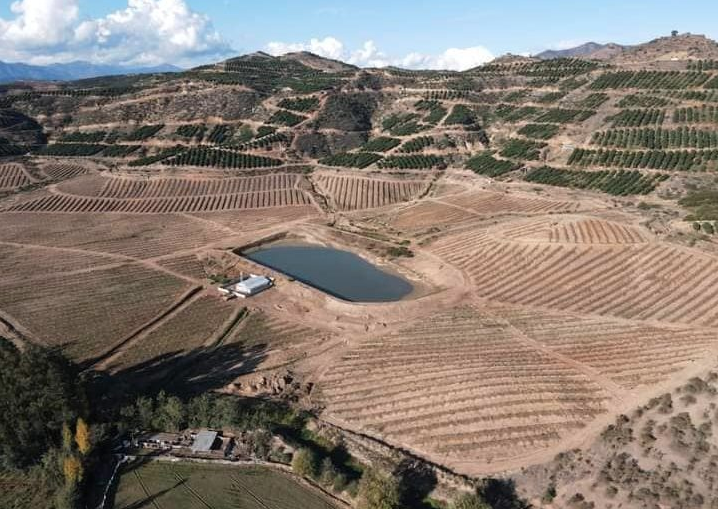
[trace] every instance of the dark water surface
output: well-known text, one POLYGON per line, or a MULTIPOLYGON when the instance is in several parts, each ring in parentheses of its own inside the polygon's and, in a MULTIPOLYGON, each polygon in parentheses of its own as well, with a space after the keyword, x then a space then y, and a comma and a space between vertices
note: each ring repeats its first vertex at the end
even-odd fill
POLYGON ((412 292, 413 286, 403 278, 386 272, 373 265, 362 258, 350 252, 322 246, 290 245, 271 245, 241 253, 246 257, 258 263, 285 274, 343 300, 355 302, 385 302, 398 301, 412 292))

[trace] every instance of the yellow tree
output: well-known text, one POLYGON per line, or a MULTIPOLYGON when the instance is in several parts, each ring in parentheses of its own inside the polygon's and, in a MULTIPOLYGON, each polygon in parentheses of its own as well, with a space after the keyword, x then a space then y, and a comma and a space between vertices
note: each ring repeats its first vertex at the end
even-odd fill
POLYGON ((64 457, 63 466, 63 470, 65 477, 67 486, 72 486, 78 483, 82 479, 83 473, 83 469, 81 461, 75 455, 64 457))
POLYGON ((81 454, 85 455, 91 450, 90 433, 89 427, 87 424, 82 418, 78 418, 76 425, 75 441, 81 454))

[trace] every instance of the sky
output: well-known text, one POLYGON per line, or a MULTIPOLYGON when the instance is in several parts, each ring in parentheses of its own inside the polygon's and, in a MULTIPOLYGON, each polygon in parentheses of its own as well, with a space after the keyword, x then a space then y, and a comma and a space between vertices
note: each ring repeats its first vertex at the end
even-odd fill
POLYGON ((147 65, 166 63, 189 67, 259 50, 274 54, 303 50, 365 66, 397 65, 408 68, 467 69, 506 53, 533 54, 549 49, 564 49, 590 41, 635 44, 678 30, 718 38, 718 0, 622 0, 505 0, 501 1, 461 0, 365 0, 359 1, 239 0, 0 0, 0 57, 1 61, 40 64, 78 60, 112 64, 147 65))

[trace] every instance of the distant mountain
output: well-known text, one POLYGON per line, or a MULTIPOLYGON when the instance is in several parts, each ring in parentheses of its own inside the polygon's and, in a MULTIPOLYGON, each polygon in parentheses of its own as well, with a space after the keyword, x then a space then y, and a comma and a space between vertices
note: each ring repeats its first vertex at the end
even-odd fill
POLYGON ((4 83, 16 81, 67 81, 102 76, 169 72, 177 72, 183 69, 167 64, 151 67, 142 67, 94 64, 82 61, 76 61, 68 63, 41 66, 18 63, 10 63, 0 62, 0 83, 4 83))
POLYGON ((558 58, 588 57, 594 55, 600 55, 600 57, 607 58, 611 54, 621 53, 626 47, 614 43, 602 44, 593 42, 589 42, 575 47, 562 50, 548 50, 540 53, 534 56, 543 60, 558 58))

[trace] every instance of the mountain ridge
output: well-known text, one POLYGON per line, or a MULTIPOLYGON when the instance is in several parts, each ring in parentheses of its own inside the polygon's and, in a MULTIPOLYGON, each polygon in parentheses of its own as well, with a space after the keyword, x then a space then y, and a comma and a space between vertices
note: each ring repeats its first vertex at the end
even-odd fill
POLYGON ((0 61, 0 83, 6 83, 16 81, 69 81, 104 76, 109 76, 131 74, 146 74, 168 72, 178 72, 183 69, 170 64, 161 64, 157 66, 144 67, 126 66, 107 64, 95 64, 85 61, 76 61, 65 63, 51 64, 42 66, 22 63, 13 63, 0 61))

